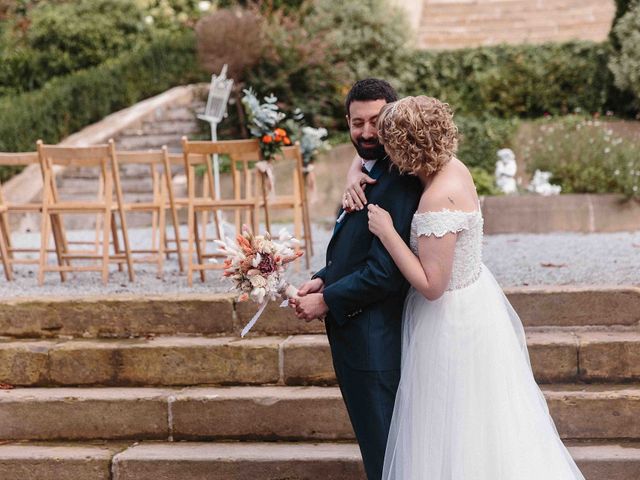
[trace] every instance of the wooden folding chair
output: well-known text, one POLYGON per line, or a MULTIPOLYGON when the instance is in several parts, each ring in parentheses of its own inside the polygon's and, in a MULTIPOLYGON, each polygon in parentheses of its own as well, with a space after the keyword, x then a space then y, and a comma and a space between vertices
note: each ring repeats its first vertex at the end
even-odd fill
MULTIPOLYGON (((30 254, 39 254, 41 248, 31 248, 18 246, 13 244, 10 225, 10 215, 15 215, 41 214, 42 208, 42 202, 21 202, 9 201, 3 197, 2 191, 0 188, 0 205, 4 205, 4 208, 0 209, 0 232, 5 240, 7 251, 7 260, 9 264, 9 270, 13 271, 13 265, 18 264, 39 264, 39 259, 36 255, 34 258, 28 258, 30 254)), ((36 165, 40 166, 40 160, 37 152, 23 152, 19 153, 0 153, 0 166, 15 167, 27 167, 32 165, 36 165)), ((55 239, 61 242, 64 232, 58 217, 53 219, 52 231, 55 239)), ((65 280, 65 273, 60 271, 61 279, 65 280)), ((49 253, 56 251, 54 249, 48 249, 49 253)))
POLYGON ((201 280, 205 282, 205 270, 222 268, 222 263, 209 263, 209 259, 220 258, 225 255, 206 252, 207 242, 200 239, 204 232, 203 225, 198 225, 197 212, 212 212, 218 238, 223 236, 222 227, 218 221, 217 211, 234 210, 236 231, 241 231, 241 213, 245 211, 247 223, 252 227, 254 232, 258 233, 258 212, 260 199, 255 193, 254 169, 251 164, 261 158, 258 140, 221 141, 217 142, 203 141, 191 142, 184 136, 182 141, 188 196, 188 246, 187 269, 188 285, 192 285, 194 271, 199 271, 201 280), (229 199, 221 191, 217 200, 210 156, 215 154, 229 156, 231 166, 232 194, 229 199), (204 184, 201 192, 196 192, 196 167, 204 171, 204 184), (198 259, 194 263, 194 252, 198 259))
POLYGON ((84 147, 67 147, 51 145, 45 145, 39 140, 37 144, 43 179, 41 238, 38 282, 42 286, 46 271, 56 271, 62 273, 72 271, 101 271, 103 283, 107 283, 110 263, 116 263, 120 266, 126 262, 130 281, 134 280, 133 264, 130 250, 123 198, 113 140, 107 144, 84 147), (55 225, 57 218, 62 226, 62 214, 95 214, 100 216, 100 250, 70 250, 64 235, 59 239, 54 236, 58 266, 50 265, 47 256, 50 228, 55 225), (55 166, 83 168, 97 168, 99 173, 99 185, 95 200, 82 201, 61 199, 56 182, 55 166), (117 223, 114 213, 119 215, 124 251, 120 252, 117 223), (73 265, 70 260, 96 260, 98 265, 73 265), (109 233, 113 236, 114 253, 110 252, 109 233), (116 198, 112 197, 115 188, 116 198))
MULTIPOLYGON (((313 254, 311 226, 306 193, 306 188, 303 169, 303 159, 300 146, 296 145, 281 148, 281 153, 274 158, 272 166, 273 169, 290 175, 292 191, 282 194, 269 193, 267 186, 268 180, 266 173, 261 172, 260 176, 261 182, 261 200, 260 204, 264 212, 266 230, 271 234, 271 210, 293 209, 294 236, 303 242, 302 247, 305 252, 306 269, 310 268, 310 259, 313 254)), ((282 176, 278 175, 277 185, 282 185, 282 176)))
POLYGON ((162 277, 164 258, 167 253, 175 252, 178 256, 180 271, 183 271, 182 251, 181 246, 176 206, 172 183, 171 167, 167 147, 163 146, 161 150, 147 151, 117 151, 115 158, 118 170, 127 165, 146 165, 149 169, 149 175, 152 185, 152 197, 150 201, 138 202, 132 202, 124 200, 123 208, 125 212, 135 213, 146 212, 151 213, 151 238, 150 247, 146 249, 131 249, 134 263, 156 263, 158 270, 158 277, 162 277), (175 249, 167 249, 166 230, 166 213, 170 212, 174 235, 174 239, 177 239, 175 249))

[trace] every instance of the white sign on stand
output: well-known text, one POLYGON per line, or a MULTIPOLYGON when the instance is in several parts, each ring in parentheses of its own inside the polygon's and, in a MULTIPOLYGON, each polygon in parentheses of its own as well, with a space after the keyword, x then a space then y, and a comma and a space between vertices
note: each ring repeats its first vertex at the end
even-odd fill
MULTIPOLYGON (((211 141, 217 141, 217 125, 222 121, 226 114, 226 109, 228 101, 233 84, 233 79, 227 79, 226 75, 227 71, 227 63, 222 68, 220 75, 212 75, 206 108, 203 114, 198 114, 197 117, 209 123, 211 128, 211 141)), ((213 157, 213 164, 215 188, 215 198, 220 199, 220 193, 219 160, 217 153, 213 157)))

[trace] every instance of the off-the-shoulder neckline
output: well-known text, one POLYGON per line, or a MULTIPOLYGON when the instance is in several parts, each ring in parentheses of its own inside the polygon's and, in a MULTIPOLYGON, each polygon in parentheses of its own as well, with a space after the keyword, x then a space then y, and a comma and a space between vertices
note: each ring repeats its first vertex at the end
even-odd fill
POLYGON ((437 211, 415 212, 414 216, 423 215, 429 215, 449 213, 456 213, 468 215, 472 215, 481 214, 481 210, 468 211, 458 210, 452 210, 445 208, 441 209, 443 210, 437 211))

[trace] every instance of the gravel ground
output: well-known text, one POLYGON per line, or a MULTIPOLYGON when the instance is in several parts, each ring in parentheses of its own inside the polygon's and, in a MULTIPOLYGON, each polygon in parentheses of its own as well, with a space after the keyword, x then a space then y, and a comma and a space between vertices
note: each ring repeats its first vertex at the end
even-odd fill
MULTIPOLYGON (((627 233, 587 234, 554 234, 536 235, 530 234, 485 236, 483 260, 503 287, 530 285, 640 285, 640 232, 627 233)), ((37 285, 37 265, 19 265, 15 267, 16 278, 15 282, 7 282, 0 276, 0 298, 12 298, 37 295, 74 296, 81 291, 83 295, 124 293, 140 294, 228 292, 229 286, 216 271, 207 272, 207 280, 204 284, 194 277, 194 287, 188 288, 185 276, 179 273, 176 256, 165 262, 164 279, 157 279, 154 265, 136 264, 136 282, 128 283, 126 272, 117 272, 113 266, 108 286, 102 284, 99 272, 72 274, 67 282, 61 284, 58 274, 47 273, 44 286, 37 285)), ((315 225, 314 230, 314 245, 316 252, 311 262, 311 271, 316 271, 324 265, 324 254, 332 230, 315 225)), ((299 261, 297 266, 290 268, 289 276, 292 283, 300 283, 310 277, 310 271, 305 270, 303 261, 299 261)), ((141 248, 150 237, 149 230, 139 229, 130 232, 133 247, 141 248)), ((36 234, 15 235, 14 244, 38 247, 40 237, 36 234)), ((91 238, 93 231, 77 231, 69 233, 70 239, 91 238)))

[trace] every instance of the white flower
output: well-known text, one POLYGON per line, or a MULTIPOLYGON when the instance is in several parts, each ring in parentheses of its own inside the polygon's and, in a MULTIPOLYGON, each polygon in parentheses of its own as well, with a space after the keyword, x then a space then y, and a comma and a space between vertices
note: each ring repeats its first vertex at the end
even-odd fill
POLYGON ((250 282, 251 280, 251 285, 255 288, 263 288, 267 287, 267 281, 263 276, 259 275, 256 275, 251 277, 250 282))
POLYGON ((260 263, 262 259, 262 256, 259 254, 261 253, 257 253, 255 258, 253 259, 252 264, 253 267, 257 268, 260 263))
POLYGON ((144 18, 144 22, 148 25, 152 25, 154 22, 154 18, 150 15, 149 15, 144 18))
POLYGON ((256 287, 258 288, 255 288, 251 291, 250 296, 258 303, 262 303, 264 300, 265 295, 266 297, 266 289, 261 287, 256 287))
POLYGON ((202 12, 204 12, 210 10, 212 3, 209 1, 200 1, 198 4, 198 9, 202 12))

